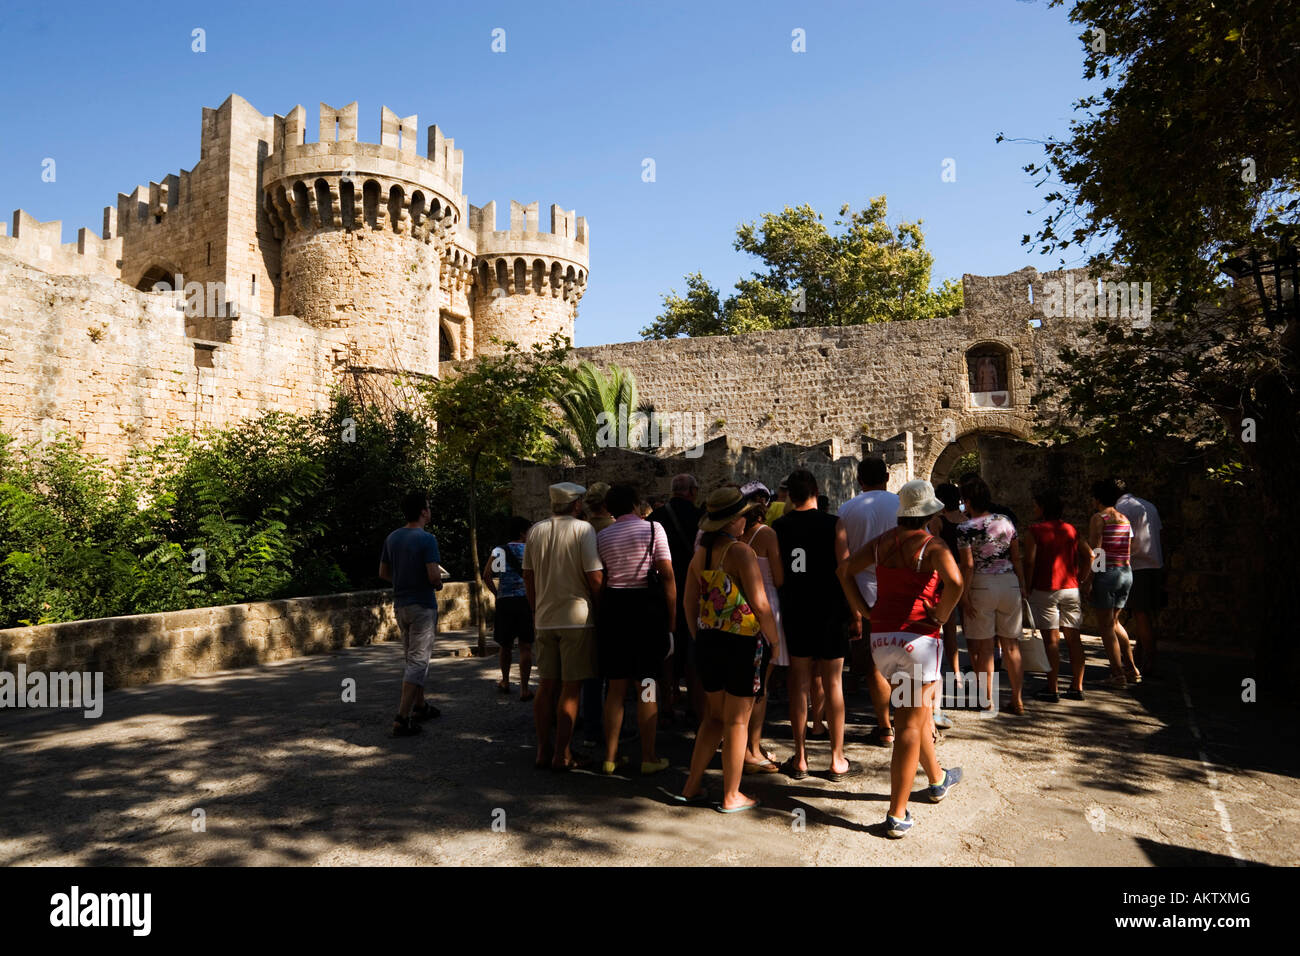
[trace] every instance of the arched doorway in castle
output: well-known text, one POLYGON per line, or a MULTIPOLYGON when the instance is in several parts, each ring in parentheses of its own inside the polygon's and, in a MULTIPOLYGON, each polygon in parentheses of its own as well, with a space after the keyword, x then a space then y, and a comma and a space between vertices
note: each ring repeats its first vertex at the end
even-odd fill
POLYGON ((929 480, 934 484, 955 480, 967 472, 976 472, 988 483, 995 502, 1012 509, 1017 516, 1022 532, 1033 516, 1032 494, 1039 488, 1051 489, 1060 494, 1066 505, 1068 521, 1086 520, 1088 504, 1086 490, 1090 462, 1080 450, 1067 446, 1050 446, 1029 441, 1013 431, 1000 429, 976 429, 963 434, 946 446, 936 459, 930 471, 929 480))
POLYGON ((439 338, 438 357, 439 361, 459 360, 465 357, 462 353, 460 345, 462 326, 445 312, 440 315, 438 326, 439 330, 439 338))
POLYGON ((161 265, 154 265, 145 271, 135 286, 138 291, 152 292, 159 283, 165 283, 168 289, 175 290, 176 286, 176 273, 168 267, 161 265))
MULTIPOLYGON (((1040 476, 1038 446, 1011 430, 995 428, 978 428, 964 433, 945 446, 930 469, 929 480, 936 485, 945 482, 956 482, 961 475, 971 472, 981 475, 991 486, 995 483, 1033 484, 1040 476)), ((998 490, 994 488, 994 495, 998 497, 998 490)))

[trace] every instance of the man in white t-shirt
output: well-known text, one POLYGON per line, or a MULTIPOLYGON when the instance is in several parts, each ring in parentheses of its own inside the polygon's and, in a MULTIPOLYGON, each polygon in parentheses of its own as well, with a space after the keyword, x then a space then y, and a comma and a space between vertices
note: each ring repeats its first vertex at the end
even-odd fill
POLYGON ((593 597, 602 587, 603 575, 594 527, 579 518, 586 489, 568 481, 549 486, 552 517, 533 525, 526 540, 522 565, 526 594, 534 613, 535 647, 539 684, 535 699, 534 714, 538 740, 537 767, 565 771, 585 764, 570 749, 583 681, 597 676, 593 597), (554 751, 548 748, 552 716, 556 717, 554 751))
POLYGON ((1145 676, 1152 676, 1157 650, 1153 621, 1163 602, 1163 557, 1161 539, 1162 525, 1158 511, 1152 503, 1136 496, 1127 490, 1125 480, 1112 478, 1122 493, 1115 506, 1129 521, 1132 527, 1131 556, 1133 583, 1125 608, 1132 622, 1132 630, 1138 644, 1138 665, 1145 676))
MULTIPOLYGON (((863 491, 839 508, 838 521, 845 534, 850 555, 883 532, 897 526, 899 496, 887 491, 888 471, 884 461, 878 458, 866 458, 858 466, 858 482, 863 491)), ((883 744, 885 737, 892 737, 889 709, 890 687, 874 664, 868 640, 854 640, 850 646, 850 656, 855 686, 860 685, 860 675, 864 676, 877 721, 877 728, 874 734, 876 742, 883 744)), ((873 567, 854 576, 859 590, 869 608, 875 604, 877 595, 876 574, 873 567)), ((851 636, 861 637, 863 624, 861 617, 856 615, 851 622, 851 636)), ((936 720, 940 716, 936 709, 936 720)))

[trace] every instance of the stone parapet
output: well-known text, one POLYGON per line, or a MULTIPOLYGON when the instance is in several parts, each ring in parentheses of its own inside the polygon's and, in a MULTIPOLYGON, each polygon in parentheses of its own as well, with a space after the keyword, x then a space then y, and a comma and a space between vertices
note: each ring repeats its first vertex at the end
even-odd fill
MULTIPOLYGON (((399 638, 390 590, 385 589, 5 629, 0 629, 0 671, 15 672, 20 663, 30 671, 103 671, 107 687, 126 687, 238 668, 399 638)), ((469 584, 451 581, 439 592, 439 631, 463 629, 472 623, 469 584)))

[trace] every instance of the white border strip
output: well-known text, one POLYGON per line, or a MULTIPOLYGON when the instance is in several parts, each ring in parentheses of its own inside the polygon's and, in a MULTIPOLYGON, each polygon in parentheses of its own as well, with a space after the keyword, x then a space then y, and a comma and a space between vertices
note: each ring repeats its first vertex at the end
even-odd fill
POLYGON ((1206 776, 1212 801, 1219 818, 1221 828, 1225 835, 1230 853, 1239 867, 1245 865, 1245 859, 1238 847, 1226 806, 1221 798, 1216 774, 1205 750, 1205 742, 1195 720, 1193 704, 1181 665, 1178 672, 1183 699, 1186 707, 1188 724, 1192 734, 1197 743, 1199 759, 1206 776))

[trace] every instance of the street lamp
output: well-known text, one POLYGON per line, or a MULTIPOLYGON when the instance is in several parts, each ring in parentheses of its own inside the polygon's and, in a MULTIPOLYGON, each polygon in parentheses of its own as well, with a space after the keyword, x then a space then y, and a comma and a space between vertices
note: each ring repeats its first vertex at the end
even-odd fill
POLYGON ((1249 278, 1253 279, 1266 323, 1270 329, 1300 317, 1300 301, 1297 297, 1297 247, 1288 244, 1276 250, 1271 257, 1255 247, 1246 248, 1224 262, 1220 270, 1236 282, 1249 278))

